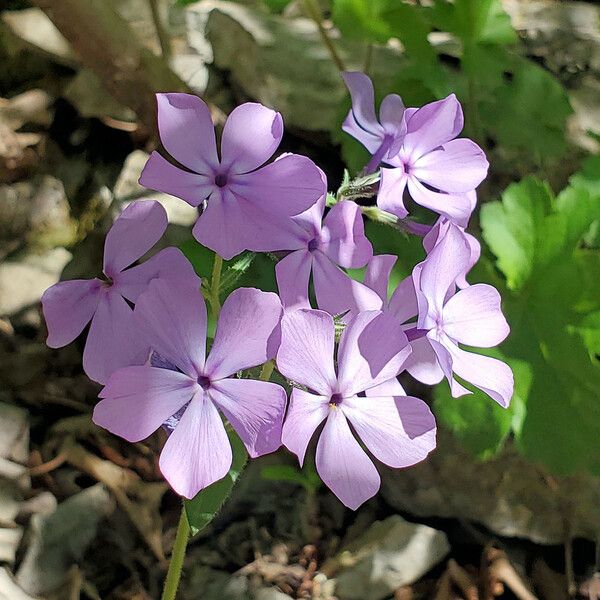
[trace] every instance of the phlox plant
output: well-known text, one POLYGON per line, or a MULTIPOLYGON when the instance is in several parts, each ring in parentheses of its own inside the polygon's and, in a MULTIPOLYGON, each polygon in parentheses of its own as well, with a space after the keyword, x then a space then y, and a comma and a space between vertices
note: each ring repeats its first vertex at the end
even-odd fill
MULTIPOLYGON (((349 508, 356 509, 379 491, 378 462, 394 468, 406 468, 425 459, 436 446, 436 421, 425 401, 407 394, 397 377, 404 372, 426 385, 447 379, 454 397, 471 393, 460 381, 475 385, 503 407, 508 407, 513 391, 513 374, 505 362, 466 350, 461 346, 488 348, 499 344, 509 333, 497 290, 486 284, 470 284, 466 277, 481 253, 477 240, 465 231, 476 204, 476 188, 486 176, 488 165, 484 153, 473 141, 458 137, 463 127, 462 108, 454 95, 418 108, 405 108, 399 96, 386 96, 376 116, 372 82, 360 72, 343 74, 353 102, 342 128, 365 146, 372 156, 362 173, 344 186, 369 193, 328 194, 325 175, 308 157, 286 153, 269 162, 284 136, 282 115, 260 104, 246 103, 236 108, 225 122, 219 152, 208 107, 200 98, 182 93, 158 95, 158 120, 161 142, 168 156, 153 151, 139 179, 144 186, 177 196, 200 211, 192 232, 197 241, 215 253, 212 280, 201 283, 187 259, 175 248, 164 249, 142 264, 131 266, 162 237, 168 222, 161 204, 152 200, 133 201, 119 216, 106 236, 103 277, 91 280, 62 281, 46 291, 42 299, 50 347, 61 347, 73 341, 91 320, 82 365, 89 378, 103 385, 93 416, 94 423, 131 442, 140 441, 162 427, 168 434, 158 465, 175 493, 191 501, 226 476, 233 465, 232 435, 238 435, 251 459, 275 451, 282 445, 304 462, 311 440, 316 439, 316 469, 324 484, 349 508), (422 238, 426 258, 388 295, 390 273, 397 257, 374 254, 363 225, 363 212, 422 238), (271 253, 279 294, 239 287, 221 305, 220 286, 223 261, 246 251, 271 253), (407 198, 435 213, 431 224, 417 223, 409 213, 407 198), (207 299, 216 322, 214 339, 207 338, 207 299), (362 282, 350 277, 344 269, 366 267, 362 282), (286 388, 269 381, 275 368, 287 383, 286 388)), ((172 560, 180 565, 191 524, 184 508, 172 560)), ((163 598, 174 598, 180 573, 175 566, 168 574, 163 598)))

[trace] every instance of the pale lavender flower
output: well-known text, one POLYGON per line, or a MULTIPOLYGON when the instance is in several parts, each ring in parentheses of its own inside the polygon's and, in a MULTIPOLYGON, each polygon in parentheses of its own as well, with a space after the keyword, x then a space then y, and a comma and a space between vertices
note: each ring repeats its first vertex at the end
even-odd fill
POLYGON ((250 288, 239 288, 228 297, 221 310, 212 347, 206 359, 207 314, 204 301, 196 286, 169 286, 165 281, 155 280, 139 298, 134 311, 135 319, 153 351, 161 357, 164 364, 179 369, 161 368, 149 365, 127 367, 114 372, 100 394, 101 400, 95 408, 93 418, 95 423, 132 442, 146 438, 165 423, 171 423, 172 430, 161 453, 159 463, 162 473, 175 491, 186 498, 191 498, 204 488, 225 476, 233 463, 231 446, 219 411, 223 414, 240 437, 252 457, 275 451, 281 444, 281 429, 286 403, 286 393, 282 387, 273 383, 236 377, 237 372, 262 364, 273 357, 273 343, 277 341, 282 307, 277 295, 250 288))
POLYGON ((393 158, 399 151, 406 132, 406 123, 403 117, 405 109, 400 96, 393 94, 387 95, 381 102, 378 120, 375 113, 373 84, 368 76, 359 72, 344 72, 342 76, 351 95, 352 106, 341 128, 362 143, 373 156, 364 170, 368 173, 373 172, 382 160, 393 158))
POLYGON ((146 187, 174 195, 196 207, 206 205, 192 231, 197 240, 228 260, 245 249, 258 251, 277 250, 281 248, 265 246, 263 235, 277 220, 298 214, 311 206, 325 191, 320 171, 312 161, 304 156, 288 154, 263 167, 279 146, 283 133, 283 122, 280 114, 258 103, 246 103, 234 109, 226 121, 222 134, 220 158, 217 152, 214 128, 208 106, 199 97, 181 93, 157 94, 158 110, 158 124, 162 143, 167 152, 188 170, 174 166, 157 152, 152 153, 140 177, 140 183, 146 187))
POLYGON ((367 287, 352 279, 338 267, 357 268, 364 266, 372 255, 372 247, 364 232, 364 226, 360 209, 353 201, 343 201, 335 204, 324 218, 325 199, 323 196, 314 206, 300 215, 290 218, 284 230, 273 231, 270 235, 281 235, 280 247, 292 251, 276 264, 276 274, 280 296, 285 309, 310 308, 308 291, 311 272, 318 307, 333 315, 340 314, 348 310, 361 310, 366 306, 379 309, 380 303, 378 297, 367 287))
POLYGON ((332 316, 322 311, 301 309, 284 314, 281 326, 281 343, 277 356, 277 367, 284 376, 311 391, 293 388, 282 435, 283 444, 297 455, 302 465, 309 442, 320 424, 326 422, 319 436, 316 453, 316 468, 322 480, 346 506, 355 509, 378 492, 381 479, 375 466, 358 441, 350 426, 374 457, 389 466, 397 468, 410 466, 424 459, 435 446, 436 428, 434 418, 426 404, 419 399, 404 395, 395 379, 410 352, 410 347, 398 321, 390 315, 377 311, 362 312, 350 322, 342 334, 337 357, 337 374, 334 365, 334 322, 332 316))
POLYGON ((135 303, 150 281, 156 278, 164 278, 173 283, 184 282, 200 284, 192 267, 179 250, 175 248, 164 249, 142 264, 129 268, 135 261, 143 256, 161 237, 167 226, 167 215, 161 204, 155 201, 144 200, 131 203, 116 220, 107 235, 105 240, 103 271, 105 279, 73 280, 60 282, 46 290, 42 298, 42 307, 48 330, 47 344, 54 348, 65 346, 74 340, 91 320, 83 356, 84 371, 93 380, 104 383, 112 372, 120 367, 135 364, 142 364, 148 358, 149 349, 137 333, 129 303, 135 303))

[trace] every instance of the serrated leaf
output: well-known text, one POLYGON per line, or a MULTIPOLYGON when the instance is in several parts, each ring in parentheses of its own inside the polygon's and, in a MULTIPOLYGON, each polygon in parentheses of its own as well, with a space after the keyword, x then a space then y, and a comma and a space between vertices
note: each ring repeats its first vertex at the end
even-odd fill
POLYGON ((231 443, 233 456, 231 468, 226 476, 198 493, 193 499, 184 501, 186 515, 193 536, 207 526, 214 518, 231 492, 234 485, 246 465, 247 459, 247 452, 239 437, 233 431, 228 431, 228 436, 231 443))

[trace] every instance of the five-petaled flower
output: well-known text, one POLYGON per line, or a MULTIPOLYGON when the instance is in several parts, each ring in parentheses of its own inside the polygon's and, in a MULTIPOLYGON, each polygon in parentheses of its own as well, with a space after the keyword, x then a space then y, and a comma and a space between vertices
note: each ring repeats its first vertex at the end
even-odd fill
POLYGON ((166 248, 138 266, 130 267, 135 261, 143 256, 161 237, 167 226, 167 216, 163 207, 156 201, 145 200, 132 203, 123 211, 106 236, 103 267, 105 279, 73 280, 60 282, 46 290, 42 298, 43 311, 48 330, 47 344, 54 348, 65 346, 74 340, 91 320, 83 357, 83 364, 86 374, 95 381, 104 383, 112 372, 119 367, 144 363, 148 357, 149 349, 136 329, 128 302, 135 303, 150 281, 156 278, 164 278, 173 283, 182 282, 200 285, 192 267, 177 248, 166 248))
POLYGON ((278 148, 283 135, 283 122, 280 114, 258 103, 245 103, 233 110, 224 125, 221 142, 221 155, 218 157, 214 128, 208 106, 199 97, 181 93, 157 94, 158 110, 158 123, 162 144, 169 154, 188 170, 176 167, 155 151, 150 157, 140 177, 140 183, 149 188, 177 196, 195 207, 207 204, 192 231, 197 240, 227 260, 244 250, 271 251, 281 248, 265 245, 265 234, 279 221, 306 210, 326 191, 321 172, 311 160, 301 155, 287 154, 272 163, 262 166, 278 148))
POLYGON ((293 388, 282 434, 283 444, 298 456, 302 464, 309 443, 319 425, 326 420, 317 444, 315 465, 322 480, 346 506, 355 509, 378 492, 381 479, 375 466, 350 429, 350 423, 368 450, 379 460, 390 467, 407 467, 424 459, 435 446, 436 430, 434 418, 424 401, 404 394, 402 388, 392 385, 410 353, 410 347, 399 322, 388 313, 377 311, 364 311, 352 320, 342 334, 337 357, 337 375, 334 366, 334 322, 332 316, 322 311, 301 309, 287 313, 282 317, 280 346, 277 356, 277 367, 284 376, 312 391, 293 388))
POLYGON ((165 281, 156 280, 138 299, 134 313, 151 349, 177 370, 146 365, 126 367, 115 372, 100 393, 101 400, 95 407, 93 418, 95 423, 130 441, 138 441, 147 437, 176 414, 177 421, 161 453, 159 465, 164 476, 178 494, 190 499, 201 490, 226 475, 232 463, 232 450, 219 410, 224 414, 253 457, 275 451, 281 444, 281 429, 286 403, 286 391, 275 383, 235 377, 237 372, 259 365, 271 359, 279 333, 278 328, 282 308, 277 295, 250 288, 239 288, 230 295, 222 307, 212 348, 205 358, 207 326, 206 306, 197 288, 189 286, 169 286, 165 281))

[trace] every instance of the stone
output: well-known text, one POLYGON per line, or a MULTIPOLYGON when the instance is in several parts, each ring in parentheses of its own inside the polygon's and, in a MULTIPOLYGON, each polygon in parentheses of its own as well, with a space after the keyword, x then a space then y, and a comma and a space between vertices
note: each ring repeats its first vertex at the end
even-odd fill
POLYGON ((394 515, 384 520, 376 522, 363 534, 343 550, 337 560, 341 568, 336 574, 336 595, 342 600, 382 600, 392 594, 398 587, 415 582, 446 556, 450 549, 446 535, 442 532, 422 524, 410 523, 398 515, 394 515))
POLYGON ((0 569, 0 600, 37 600, 36 598, 28 594, 17 584, 9 571, 5 566, 0 569))
POLYGON ((12 528, 0 528, 0 562, 12 564, 14 563, 17 550, 23 534, 23 529, 20 527, 14 527, 12 528))

